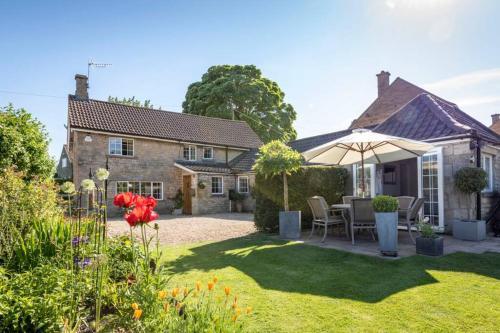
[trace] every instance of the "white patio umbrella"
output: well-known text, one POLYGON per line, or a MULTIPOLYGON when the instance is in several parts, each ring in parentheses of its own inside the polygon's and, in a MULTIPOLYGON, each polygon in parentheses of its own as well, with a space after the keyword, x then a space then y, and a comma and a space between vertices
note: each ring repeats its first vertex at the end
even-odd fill
POLYGON ((434 147, 432 145, 424 142, 386 135, 365 129, 354 129, 351 134, 309 150, 302 153, 306 161, 313 163, 327 164, 332 165, 348 165, 361 162, 361 186, 363 193, 365 188, 364 163, 384 163, 416 157, 422 155, 434 147))

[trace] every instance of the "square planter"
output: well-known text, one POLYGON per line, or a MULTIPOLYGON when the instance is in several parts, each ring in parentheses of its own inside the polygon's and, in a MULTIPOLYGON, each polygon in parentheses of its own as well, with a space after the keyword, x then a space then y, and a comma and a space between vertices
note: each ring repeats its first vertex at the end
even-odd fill
POLYGON ((379 247, 381 254, 385 256, 392 256, 396 257, 398 254, 398 232, 397 228, 398 222, 398 212, 376 212, 375 215, 379 247))
POLYGON ((416 237, 416 253, 418 254, 430 256, 442 256, 444 247, 443 237, 432 238, 422 237, 416 237))
POLYGON ((301 211, 290 211, 286 212, 281 210, 279 213, 279 234, 281 238, 288 239, 299 239, 301 235, 301 211))
POLYGON ((476 241, 480 241, 486 239, 486 225, 485 221, 481 220, 466 221, 462 220, 454 220, 453 223, 453 237, 459 239, 463 240, 476 241))

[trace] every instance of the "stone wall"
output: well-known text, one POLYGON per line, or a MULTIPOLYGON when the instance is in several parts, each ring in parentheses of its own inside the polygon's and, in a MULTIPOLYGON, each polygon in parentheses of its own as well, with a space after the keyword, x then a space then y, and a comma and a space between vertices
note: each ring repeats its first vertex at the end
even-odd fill
MULTIPOLYGON (((173 204, 172 198, 176 195, 177 191, 182 188, 182 176, 185 172, 174 166, 175 161, 183 158, 183 150, 184 144, 147 139, 134 138, 134 157, 108 155, 108 148, 109 137, 117 137, 118 136, 73 131, 71 154, 73 158, 73 179, 76 186, 80 184, 82 180, 88 178, 90 169, 95 170, 105 166, 108 157, 110 172, 108 190, 108 204, 110 216, 117 216, 121 212, 112 205, 112 199, 116 193, 116 181, 146 181, 163 182, 163 200, 158 201, 157 211, 161 214, 165 214, 171 211, 173 204), (92 138, 92 142, 87 142, 83 139, 88 135, 92 138)), ((211 196, 207 175, 198 175, 201 179, 206 179, 207 188, 201 192, 198 198, 197 188, 198 180, 193 179, 192 185, 195 190, 195 197, 193 197, 193 214, 227 212, 229 208, 228 190, 235 187, 235 175, 224 175, 224 196, 211 196)), ((214 162, 226 162, 226 154, 229 160, 239 155, 243 151, 223 148, 214 147, 214 162)), ((201 161, 203 157, 203 145, 197 145, 197 160, 201 161)))

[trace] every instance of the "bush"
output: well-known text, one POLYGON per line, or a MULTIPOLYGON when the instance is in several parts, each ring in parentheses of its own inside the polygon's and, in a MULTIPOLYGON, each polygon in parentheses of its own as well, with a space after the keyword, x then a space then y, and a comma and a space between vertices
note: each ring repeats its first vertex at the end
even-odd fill
MULTIPOLYGON (((303 225, 310 225, 312 218, 312 213, 307 203, 307 199, 315 195, 320 195, 325 197, 326 201, 331 204, 340 202, 343 195, 344 195, 346 182, 348 178, 348 173, 345 168, 335 167, 308 167, 302 169, 290 176, 288 181, 290 206, 290 210, 301 210, 303 225)), ((265 178, 257 174, 255 187, 256 207, 254 219, 257 228, 262 231, 273 232, 278 230, 279 216, 279 212, 283 206, 283 178, 279 176, 265 178)))
POLYGON ((395 198, 391 196, 385 195, 378 195, 373 199, 372 204, 375 212, 395 212, 398 210, 399 204, 398 200, 395 198))
POLYGON ((245 195, 234 190, 235 189, 230 189, 229 192, 229 200, 237 202, 239 201, 243 201, 245 199, 245 195))
POLYGON ((487 185, 487 175, 485 171, 481 168, 477 167, 465 167, 458 170, 455 174, 455 185, 459 190, 465 194, 471 194, 479 192, 484 189, 487 185))
POLYGON ((50 180, 44 180, 34 179, 27 183, 23 180, 24 174, 20 172, 16 172, 12 169, 8 169, 0 174, 0 259, 5 260, 8 253, 12 253, 12 246, 16 242, 18 237, 24 237, 30 230, 34 220, 42 221, 60 217, 61 212, 57 205, 58 201, 54 183, 50 180))

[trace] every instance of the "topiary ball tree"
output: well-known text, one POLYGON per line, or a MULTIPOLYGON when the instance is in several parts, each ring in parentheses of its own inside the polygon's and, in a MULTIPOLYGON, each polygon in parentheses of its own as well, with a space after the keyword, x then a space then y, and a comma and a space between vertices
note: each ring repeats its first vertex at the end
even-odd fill
POLYGON ((471 201, 468 211, 468 217, 471 221, 471 213, 476 207, 472 208, 473 204, 474 206, 473 194, 478 193, 484 189, 487 185, 487 175, 485 171, 481 168, 477 167, 463 167, 455 173, 455 185, 459 191, 463 193, 468 196, 471 201))
POLYGON ((287 176, 299 170, 302 165, 303 161, 302 155, 280 141, 273 140, 260 148, 258 157, 252 169, 258 174, 262 175, 267 178, 280 175, 283 177, 284 195, 284 210, 289 212, 288 195, 288 189, 287 176))
POLYGON ((372 204, 375 212, 380 213, 395 212, 397 211, 399 207, 399 203, 397 199, 391 196, 385 195, 378 195, 372 200, 372 204))

